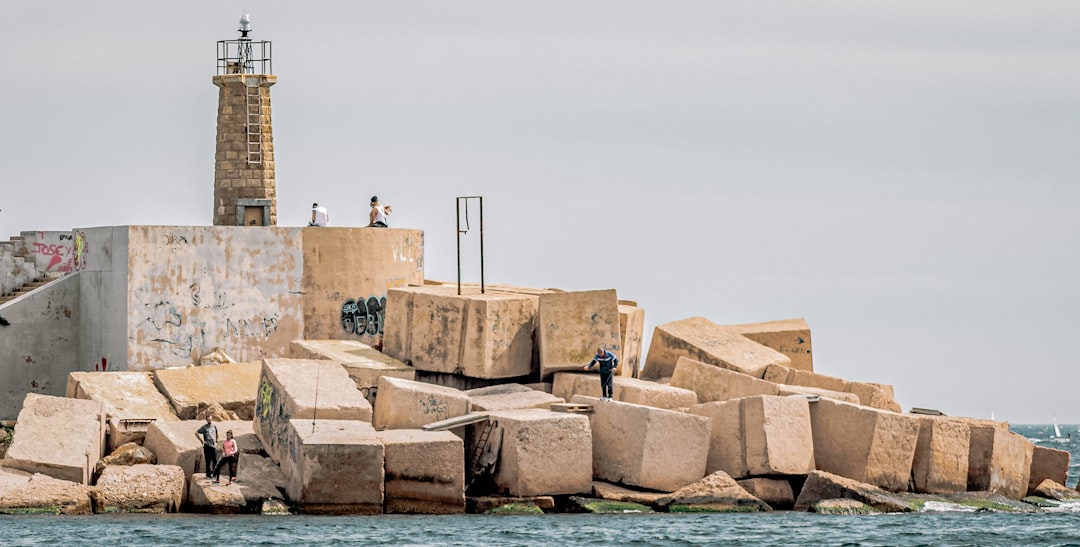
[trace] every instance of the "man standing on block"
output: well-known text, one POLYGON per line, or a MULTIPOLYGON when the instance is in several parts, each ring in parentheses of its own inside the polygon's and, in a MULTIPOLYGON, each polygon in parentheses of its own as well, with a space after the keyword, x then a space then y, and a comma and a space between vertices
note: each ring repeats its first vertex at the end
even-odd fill
POLYGON ((598 346, 596 354, 590 363, 584 367, 584 370, 590 370, 595 364, 599 363, 600 376, 602 393, 602 400, 611 401, 613 397, 613 380, 614 370, 618 364, 618 359, 612 352, 605 350, 602 346, 598 346))
POLYGON ((206 476, 208 478, 213 478, 213 474, 217 461, 216 439, 218 434, 216 426, 212 423, 213 419, 211 415, 207 415, 205 424, 199 428, 195 434, 198 439, 202 442, 206 476))

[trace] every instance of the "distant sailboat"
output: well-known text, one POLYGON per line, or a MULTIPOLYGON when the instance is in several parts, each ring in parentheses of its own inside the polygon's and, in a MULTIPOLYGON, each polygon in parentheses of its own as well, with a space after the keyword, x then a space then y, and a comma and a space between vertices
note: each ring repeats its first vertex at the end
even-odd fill
POLYGON ((990 414, 990 417, 991 421, 996 421, 993 409, 990 414))
POLYGON ((1053 418, 1054 436, 1050 439, 1055 442, 1067 442, 1071 441, 1071 433, 1067 436, 1063 436, 1060 429, 1056 419, 1056 415, 1054 415, 1053 418))

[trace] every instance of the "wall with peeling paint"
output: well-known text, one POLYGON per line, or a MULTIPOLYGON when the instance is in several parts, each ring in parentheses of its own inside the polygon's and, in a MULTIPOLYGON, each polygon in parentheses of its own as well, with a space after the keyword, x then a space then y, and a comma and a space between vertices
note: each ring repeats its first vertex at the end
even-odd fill
POLYGON ((389 228, 347 228, 314 227, 303 230, 304 269, 303 279, 304 297, 304 336, 308 339, 353 339, 381 349, 387 289, 424 284, 424 238, 422 230, 389 228))
POLYGON ((79 280, 77 276, 66 276, 0 306, 0 314, 11 324, 0 327, 0 420, 16 420, 27 392, 63 397, 65 393, 67 374, 78 369, 77 356, 79 341, 79 280))
POLYGON ((126 226, 112 227, 83 228, 74 230, 74 268, 79 274, 79 308, 81 312, 79 322, 78 371, 126 370, 127 352, 127 261, 128 230, 126 226))

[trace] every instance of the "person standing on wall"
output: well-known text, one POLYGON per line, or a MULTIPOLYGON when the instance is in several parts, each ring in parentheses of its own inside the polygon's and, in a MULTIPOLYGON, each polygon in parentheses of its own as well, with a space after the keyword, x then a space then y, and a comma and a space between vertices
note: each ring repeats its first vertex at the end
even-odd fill
POLYGON ((388 227, 388 217, 392 212, 392 208, 389 204, 384 206, 379 204, 378 195, 371 197, 371 211, 369 215, 369 227, 388 227))
POLYGON ((206 478, 213 478, 213 474, 217 461, 217 451, 216 447, 218 434, 217 428, 213 423, 213 419, 211 415, 207 415, 205 424, 199 428, 195 434, 202 444, 204 457, 206 478))
POLYGON ((612 352, 605 350, 602 346, 598 346, 596 354, 590 363, 584 366, 584 370, 590 370, 595 364, 599 363, 599 367, 602 395, 602 400, 607 401, 611 401, 613 397, 613 382, 614 370, 618 364, 618 359, 612 352))
POLYGON ((317 202, 312 204, 311 221, 309 222, 309 226, 327 226, 329 222, 329 217, 328 210, 324 207, 319 206, 317 202))

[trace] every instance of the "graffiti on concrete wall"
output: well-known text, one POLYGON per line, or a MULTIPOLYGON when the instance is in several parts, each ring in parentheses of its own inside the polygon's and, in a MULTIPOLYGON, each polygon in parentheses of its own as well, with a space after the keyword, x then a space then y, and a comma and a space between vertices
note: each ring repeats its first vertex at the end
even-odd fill
POLYGON ((73 269, 76 271, 81 271, 86 268, 88 251, 87 246, 87 240, 84 232, 79 231, 74 234, 73 249, 73 269))
POLYGON ((422 235, 420 236, 419 245, 414 244, 413 237, 409 235, 405 235, 392 245, 392 255, 395 261, 410 263, 414 263, 416 272, 422 272, 424 268, 424 243, 422 235))
POLYGON ((383 330, 384 315, 386 296, 379 298, 372 296, 366 299, 362 297, 355 299, 348 299, 342 304, 340 320, 343 330, 347 333, 361 335, 373 335, 382 334, 383 330))
POLYGON ((37 257, 43 257, 36 260, 37 266, 47 272, 71 272, 75 266, 75 253, 74 244, 75 236, 69 233, 39 232, 37 234, 37 241, 33 241, 30 246, 29 251, 37 257))

